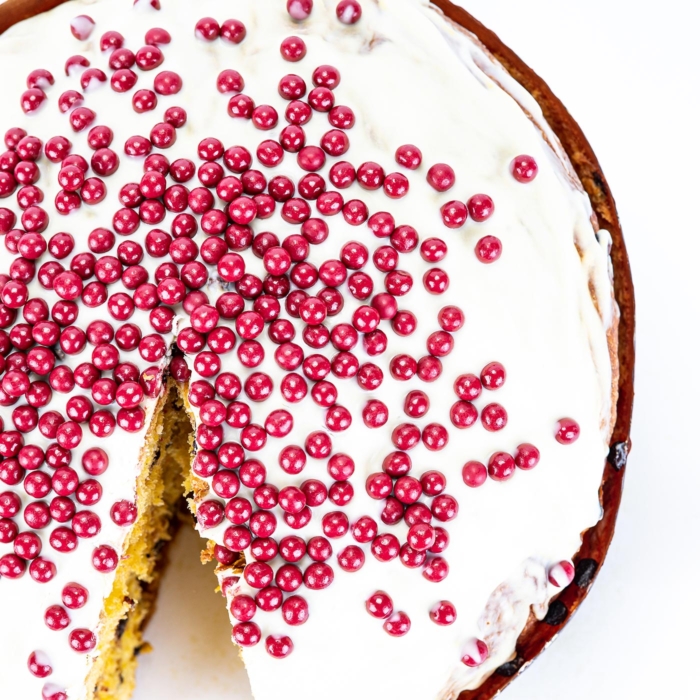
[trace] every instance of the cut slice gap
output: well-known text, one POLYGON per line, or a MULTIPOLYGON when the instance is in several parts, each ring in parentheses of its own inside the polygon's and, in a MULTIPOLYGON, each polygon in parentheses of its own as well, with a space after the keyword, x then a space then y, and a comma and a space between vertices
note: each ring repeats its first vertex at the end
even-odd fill
MULTIPOLYGON (((208 561, 214 544, 202 540, 192 526, 192 517, 187 508, 194 509, 193 493, 207 488, 206 484, 192 475, 190 469, 193 438, 193 430, 189 415, 191 411, 186 399, 187 389, 169 381, 164 394, 156 407, 141 455, 142 469, 136 484, 136 498, 138 517, 125 542, 123 555, 118 566, 111 594, 106 598, 100 625, 98 653, 86 681, 86 687, 93 689, 91 700, 128 700, 134 691, 138 656, 152 648, 143 638, 144 628, 154 613, 159 586, 168 562, 170 543, 180 526, 203 551, 200 557, 191 556, 187 562, 179 562, 180 578, 186 574, 189 580, 196 581, 200 591, 207 585, 212 592, 216 585, 215 577, 201 567, 196 560, 208 561)), ((166 636, 170 645, 192 639, 190 625, 173 628, 173 621, 186 617, 192 620, 192 609, 197 607, 196 595, 182 596, 179 606, 167 616, 170 628, 166 636)), ((230 630, 224 647, 237 657, 236 650, 231 646, 230 630)), ((208 663, 199 667, 199 675, 209 674, 208 663)), ((228 620, 219 606, 218 614, 222 620, 228 620)), ((198 626, 205 639, 209 630, 198 626)), ((242 695, 240 700, 248 700, 252 695, 242 695)))
POLYGON ((157 697, 172 700, 190 700, 194 697, 210 700, 253 700, 248 678, 237 647, 231 641, 231 628, 225 608, 226 603, 220 592, 215 592, 216 582, 213 562, 202 567, 197 560, 202 546, 202 539, 194 529, 187 525, 182 525, 169 551, 170 562, 164 575, 159 594, 157 608, 149 625, 146 636, 153 648, 152 652, 140 657, 137 675, 137 687, 132 700, 152 700, 157 697))

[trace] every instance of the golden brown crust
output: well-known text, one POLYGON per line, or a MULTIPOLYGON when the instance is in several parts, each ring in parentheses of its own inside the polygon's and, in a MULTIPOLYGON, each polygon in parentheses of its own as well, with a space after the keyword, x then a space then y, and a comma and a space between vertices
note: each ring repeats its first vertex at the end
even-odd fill
MULTIPOLYGON (((494 34, 463 9, 457 7, 448 0, 431 0, 446 16, 475 35, 487 49, 504 67, 538 102, 547 121, 568 155, 590 199, 599 224, 610 232, 613 242, 611 254, 614 273, 614 291, 620 314, 609 334, 609 341, 614 351, 614 336, 617 335, 617 399, 614 405, 611 454, 619 454, 618 465, 611 457, 605 468, 601 489, 602 518, 598 524, 585 533, 580 551, 574 558, 577 568, 577 575, 573 582, 557 599, 544 621, 530 620, 519 640, 514 661, 501 667, 476 690, 463 692, 459 700, 491 700, 549 644, 585 598, 591 583, 604 560, 614 533, 615 523, 620 503, 625 470, 624 458, 631 445, 629 437, 633 402, 635 306, 631 271, 614 199, 595 155, 579 126, 543 80, 538 76, 494 34)), ((15 23, 61 4, 66 0, 8 0, 0 8, 0 34, 15 23)))

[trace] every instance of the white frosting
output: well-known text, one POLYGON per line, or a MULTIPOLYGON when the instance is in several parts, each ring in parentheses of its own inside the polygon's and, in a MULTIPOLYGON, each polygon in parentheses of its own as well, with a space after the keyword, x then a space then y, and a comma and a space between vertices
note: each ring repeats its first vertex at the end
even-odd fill
MULTIPOLYGON (((1 71, 0 92, 7 97, 0 130, 20 124, 44 140, 62 133, 89 159, 85 133, 74 135, 55 103, 63 89, 79 89, 79 78, 63 75, 63 61, 78 52, 107 72, 107 55, 99 52, 99 36, 108 29, 123 32, 127 46, 136 52, 148 27, 163 26, 173 35, 162 68, 140 74, 136 89, 150 87, 158 70, 175 70, 184 78, 182 93, 160 98, 155 113, 135 114, 128 95, 118 95, 106 84, 90 92, 84 103, 115 131, 114 147, 122 158, 118 173, 107 179, 107 200, 64 218, 53 213, 47 235, 66 229, 75 235, 77 253, 94 227, 110 225, 120 185, 140 180, 143 160, 124 157, 121 147, 128 136, 148 133, 168 105, 185 106, 189 120, 166 157, 196 159, 196 145, 205 135, 250 148, 280 132, 286 102, 277 95, 277 81, 286 73, 300 73, 311 87, 311 71, 321 63, 337 65, 342 75, 335 102, 351 106, 357 118, 346 159, 355 164, 374 159, 389 172, 401 170, 392 157, 399 144, 414 143, 423 151, 423 165, 409 176, 411 193, 400 201, 353 186, 342 195, 362 199, 371 211, 391 211, 399 223, 412 224, 423 238, 437 235, 447 242, 450 254, 438 265, 450 274, 450 290, 442 296, 427 296, 420 281, 428 266, 416 252, 401 256, 399 267, 411 273, 416 284, 398 304, 419 314, 418 331, 406 339, 389 332, 389 349, 380 357, 368 358, 359 346, 354 353, 381 366, 386 379, 375 395, 389 405, 390 419, 385 428, 367 432, 360 411, 371 395, 351 380, 334 379, 341 403, 353 413, 353 428, 332 435, 334 452, 347 452, 355 461, 355 499, 344 509, 351 521, 368 513, 380 523, 380 531, 405 536, 406 526, 383 527, 379 519, 381 503, 368 498, 363 483, 392 448, 391 429, 407 419, 401 407, 408 389, 423 388, 431 398, 431 409, 419 426, 436 420, 451 429, 448 447, 434 454, 419 446, 411 450, 414 476, 435 467, 447 474, 447 491, 459 500, 460 515, 448 525, 450 575, 437 585, 397 561, 381 565, 364 545, 366 564, 358 573, 346 574, 334 564, 335 582, 324 591, 299 590, 310 604, 310 620, 302 627, 287 627, 278 612, 255 615, 263 634, 290 634, 295 652, 282 662, 270 658, 262 644, 243 652, 256 699, 314 700, 332 694, 340 700, 359 697, 454 698, 461 689, 479 686, 485 676, 511 656, 532 605, 541 616, 557 588, 547 583, 546 568, 578 551, 581 533, 600 518, 598 491, 606 454, 612 377, 606 334, 614 316, 607 257, 609 237, 592 229, 590 205, 554 135, 543 138, 544 120, 535 101, 466 33, 453 27, 423 0, 364 0, 362 21, 351 27, 339 24, 332 0, 317 0, 309 21, 293 23, 280 0, 201 1, 163 0, 161 12, 123 0, 75 0, 11 29, 0 40, 0 61, 24 68, 1 71), (461 432, 449 422, 453 379, 495 360, 503 362, 509 377, 497 393, 484 392, 476 406, 499 401, 510 417, 506 429, 492 434, 478 425, 461 432), (391 380, 387 364, 398 352, 423 357, 427 335, 438 328, 436 312, 447 303, 459 304, 468 318, 437 382, 425 386, 416 378, 402 384, 391 380), (470 491, 462 482, 460 468, 469 458, 486 462, 494 450, 513 451, 523 440, 536 444, 543 455, 536 469, 470 491), (267 134, 226 114, 227 97, 216 92, 215 78, 224 67, 240 71, 255 102, 273 104, 281 115, 280 126, 267 134), (443 227, 438 211, 443 202, 488 192, 497 204, 495 214, 485 223, 470 222, 456 232, 443 227), (411 633, 400 639, 388 638, 379 621, 364 612, 364 600, 376 589, 385 589, 412 620, 411 633), (37 67, 49 68, 57 79, 41 112, 27 118, 18 107, 26 72, 37 67), (242 19, 249 33, 241 45, 196 40, 194 23, 202 16, 242 19), (522 186, 508 174, 510 159, 523 152, 534 156, 541 168, 535 182, 522 186), (457 174, 456 186, 439 194, 424 182, 427 169, 436 162, 449 162, 457 174), (503 240, 504 252, 497 264, 482 265, 472 252, 477 239, 490 233, 503 240), (554 425, 561 416, 573 416, 581 425, 581 437, 573 446, 560 446, 553 438, 554 425), (299 64, 286 63, 279 54, 280 40, 292 34, 303 36, 309 53, 299 64), (480 668, 470 669, 459 662, 474 637, 487 641, 491 656, 480 668), (427 614, 441 598, 456 604, 458 621, 448 628, 435 625, 427 614), (88 13, 97 23, 89 40, 79 43, 68 30, 71 18, 88 13), (592 302, 588 284, 594 289, 599 309, 592 302)), ((132 498, 142 437, 117 430, 112 440, 95 440, 86 428, 81 450, 96 442, 109 451, 112 466, 100 479, 106 493, 94 509, 102 518, 102 533, 69 555, 57 555, 45 541, 43 554, 57 563, 58 576, 46 586, 29 580, 1 581, 3 625, 0 629, 3 679, 18 697, 39 698, 43 682, 26 671, 26 659, 35 648, 47 652, 55 671, 48 680, 68 689, 71 700, 83 700, 87 660, 68 648, 68 632, 76 626, 97 628, 102 596, 109 593, 113 577, 98 574, 89 563, 94 544, 122 545, 125 532, 112 523, 108 511, 115 499, 132 498), (92 592, 87 607, 70 613, 74 624, 63 632, 52 632, 42 622, 46 606, 59 603, 62 585, 76 579, 92 592)), ((271 410, 284 407, 294 413, 295 428, 285 441, 272 438, 255 457, 267 464, 268 480, 279 486, 317 477, 330 485, 324 461, 310 459, 299 477, 286 476, 276 463, 282 444, 302 444, 307 433, 324 427, 324 411, 309 398, 290 407, 278 391, 283 373, 273 361, 274 345, 262 334, 267 359, 259 369, 273 376, 276 391, 268 401, 253 405, 253 422, 261 423, 271 410)), ((346 240, 361 240, 372 250, 381 244, 365 226, 351 227, 339 216, 327 220, 332 232, 324 245, 311 247, 310 262, 335 258, 346 240)), ((43 161, 41 182, 48 212, 56 192, 58 166, 43 161)), ((282 238, 298 229, 282 221, 278 208, 273 218, 253 223, 255 231, 274 231, 282 238)), ((329 124, 318 112, 305 128, 308 143, 317 143, 329 124)), ((282 165, 264 174, 301 177, 294 155, 286 154, 282 165)), ((300 536, 321 535, 320 516, 338 508, 327 500, 300 536)), ((224 369, 248 376, 234 352, 222 357, 224 369)), ((246 250, 247 271, 263 275, 262 262, 246 250)), ((355 304, 349 303, 330 323, 348 322, 355 304)), ((107 312, 81 308, 78 325, 107 312)), ((383 292, 383 275, 370 265, 364 269, 383 292)), ((203 536, 222 542, 226 522, 203 536)), ((276 539, 290 533, 278 510, 276 539)), ((335 553, 354 540, 348 535, 332 542, 335 553)), ((137 352, 122 353, 122 359, 145 366, 137 352)), ((30 295, 57 298, 33 284, 30 295)), ((151 329, 139 311, 130 321, 151 329)), ((130 238, 142 241, 149 227, 143 226, 130 238)), ((159 261, 143 260, 151 273, 159 261)), ((236 440, 237 432, 226 427, 227 439, 236 440)), ((11 409, 0 409, 7 427, 11 409)), ((168 230, 172 214, 158 227, 168 230)), ((317 351, 331 358, 330 347, 317 351)))

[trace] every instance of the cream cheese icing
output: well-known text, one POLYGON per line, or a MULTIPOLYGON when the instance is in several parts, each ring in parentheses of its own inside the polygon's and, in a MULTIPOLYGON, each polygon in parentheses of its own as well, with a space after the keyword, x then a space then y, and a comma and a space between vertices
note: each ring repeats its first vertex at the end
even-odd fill
MULTIPOLYGON (((442 296, 427 296, 419 283, 429 266, 416 252, 401 256, 399 267, 413 275, 414 288, 399 300, 418 315, 418 332, 406 338, 389 333, 387 353, 373 358, 356 349, 361 362, 372 359, 389 378, 388 361, 398 352, 420 357, 428 333, 438 329, 436 312, 447 303, 458 304, 466 314, 465 328, 455 334, 455 350, 443 359, 442 377, 430 385, 387 381, 373 394, 361 390, 353 381, 337 382, 341 402, 353 415, 353 427, 332 437, 333 451, 351 454, 357 467, 352 479, 356 497, 344 509, 352 523, 361 514, 379 520, 382 505, 364 492, 368 474, 381 470, 383 457, 393 450, 390 431, 404 420, 403 399, 410 388, 425 388, 432 406, 423 425, 432 419, 450 427, 450 442, 440 453, 418 446, 411 453, 414 474, 436 467, 447 476, 447 492, 458 498, 460 515, 446 526, 452 540, 446 553, 451 574, 437 585, 395 560, 381 565, 365 545, 366 565, 353 575, 335 568, 335 580, 327 590, 299 592, 309 601, 310 616, 306 625, 290 628, 282 620, 280 612, 257 613, 256 622, 268 634, 291 634, 295 651, 286 660, 271 659, 263 644, 242 650, 255 699, 336 697, 456 698, 460 690, 474 687, 511 656, 532 606, 540 617, 558 589, 547 582, 548 566, 571 557, 580 547, 580 534, 601 517, 597 495, 605 460, 614 381, 606 334, 615 319, 608 262, 609 235, 594 228, 590 204, 555 136, 549 130, 536 103, 469 34, 451 24, 425 1, 377 0, 363 3, 363 19, 349 28, 335 18, 335 2, 317 0, 310 19, 295 23, 277 0, 163 0, 159 13, 144 2, 133 9, 127 0, 74 0, 13 28, 0 39, 2 65, 18 65, 23 68, 0 75, 0 90, 12 98, 4 106, 1 127, 21 125, 44 140, 61 133, 86 155, 85 134, 72 134, 54 99, 65 89, 78 89, 78 78, 64 76, 58 68, 71 55, 79 53, 107 71, 107 55, 99 51, 99 36, 106 30, 119 30, 134 51, 151 26, 165 26, 174 39, 164 48, 165 68, 183 76, 183 92, 160 99, 156 113, 137 114, 106 83, 86 93, 86 105, 114 130, 116 151, 130 135, 147 133, 163 111, 173 104, 186 108, 189 121, 165 156, 195 159, 197 143, 206 136, 219 137, 227 145, 244 144, 250 148, 269 135, 226 113, 227 98, 215 91, 218 72, 235 67, 246 80, 246 93, 284 113, 276 83, 285 73, 298 72, 309 81, 311 69, 324 62, 336 66, 343 76, 335 98, 355 110, 356 121, 345 158, 356 164, 374 159, 391 172, 395 148, 415 142, 423 152, 423 166, 409 173, 410 196, 389 201, 382 191, 369 192, 354 184, 342 194, 363 199, 371 211, 391 211, 398 223, 412 224, 422 239, 435 234, 447 242, 449 253, 439 266, 449 274, 450 290, 442 296), (504 364, 509 378, 492 397, 508 409, 509 425, 497 433, 486 432, 479 424, 463 432, 451 429, 449 416, 454 378, 496 360, 504 364), (508 483, 490 482, 469 490, 459 476, 462 465, 471 458, 485 462, 497 450, 513 451, 524 440, 539 446, 541 463, 530 473, 518 472, 508 483), (496 202, 496 213, 484 224, 471 221, 456 231, 445 229, 439 216, 440 205, 486 191, 496 202), (364 611, 364 601, 377 588, 389 592, 397 609, 411 616, 412 630, 405 637, 393 639, 364 611), (16 98, 24 89, 25 72, 40 66, 52 70, 57 83, 47 90, 49 101, 36 115, 23 116, 16 98), (204 43, 194 36, 194 23, 207 14, 221 21, 235 15, 249 30, 243 44, 204 43), (511 158, 523 152, 536 157, 540 170, 535 181, 520 186, 507 171, 511 158), (367 431, 360 420, 364 402, 376 396, 389 406, 389 422, 381 430, 367 431), (431 163, 448 162, 456 172, 456 186, 438 194, 424 181, 431 163), (481 265, 472 252, 482 235, 497 235, 503 241, 504 253, 495 265, 481 265), (569 414, 581 424, 581 437, 572 447, 559 445, 552 436, 556 419, 569 414), (284 62, 278 45, 287 35, 303 36, 308 55, 297 65, 284 62), (473 669, 459 663, 466 645, 476 637, 488 642, 490 658, 473 669), (457 623, 440 628, 429 619, 428 612, 439 600, 450 600, 457 608, 457 623), (88 13, 97 22, 87 41, 78 42, 67 28, 72 17, 88 13)), ((43 683, 25 670, 29 652, 43 649, 55 670, 48 680, 67 690, 70 700, 91 697, 84 687, 91 657, 73 653, 67 634, 75 626, 98 629, 102 598, 111 590, 113 576, 96 573, 89 562, 93 541, 83 541, 73 554, 59 555, 47 543, 48 530, 41 531, 45 555, 57 563, 58 575, 49 583, 3 581, 3 681, 18 697, 40 697, 43 683), (87 607, 71 613, 73 625, 63 632, 50 631, 43 622, 43 610, 60 601, 60 588, 77 580, 92 592, 87 607)), ((276 463, 283 444, 302 444, 309 431, 324 429, 324 411, 309 398, 290 406, 278 392, 283 372, 271 359, 276 346, 264 335, 259 338, 267 357, 261 369, 273 377, 275 392, 267 402, 252 404, 253 422, 261 424, 272 409, 286 408, 295 416, 294 431, 284 441, 272 437, 256 455, 268 468, 267 482, 298 485, 307 477, 329 482, 324 461, 311 459, 298 478, 285 474, 276 463)), ((109 451, 110 469, 100 479, 106 493, 94 509, 104 526, 96 539, 121 551, 126 534, 109 517, 109 506, 119 498, 133 498, 143 434, 117 432, 111 440, 97 440, 87 430, 75 458, 94 443, 109 451)), ((140 180, 143 161, 121 155, 117 175, 107 179, 108 198, 65 218, 53 214, 46 235, 68 230, 83 243, 93 227, 107 226, 118 207, 119 185, 140 180)), ((312 246, 309 261, 317 265, 336 255, 347 240, 360 240, 372 250, 379 243, 366 226, 349 226, 339 215, 329 221, 331 235, 323 245, 312 246)), ((328 501, 316 510, 310 527, 296 533, 278 518, 277 540, 287 534, 321 534, 320 517, 337 507, 328 501)), ((58 165, 43 162, 41 185, 50 204, 58 190, 58 165)), ((283 237, 298 230, 275 215, 253 225, 283 237)), ((260 167, 269 177, 301 175, 291 153, 273 170, 260 167)), ((306 125, 307 143, 317 143, 329 126, 319 113, 306 125)), ((244 378, 254 371, 243 367, 234 353, 222 356, 222 369, 244 378)), ((247 271, 264 276, 262 261, 245 250, 247 271)), ((201 531, 204 537, 222 543, 227 524, 201 531)), ((106 312, 81 307, 80 325, 106 312)), ((59 298, 32 282, 29 297, 59 298)), ((384 276, 369 265, 365 270, 381 290, 384 276)), ((136 88, 150 87, 153 73, 140 73, 136 88)), ((350 303, 331 322, 350 322, 350 303)), ((335 552, 352 542, 350 534, 332 542, 335 552)), ((211 300, 222 290, 214 278, 206 288, 211 300)), ((379 528, 405 538, 406 525, 379 528)), ((123 354, 142 369, 147 365, 136 352, 123 354)), ((145 311, 129 321, 148 327, 145 311)), ((158 262, 146 257, 142 263, 152 274, 158 262)), ((228 592, 252 592, 244 581, 228 592)), ((143 225, 131 238, 142 241, 148 227, 143 225)), ((64 410, 63 400, 54 394, 55 410, 64 410)), ((8 426, 11 409, 0 408, 8 426)), ((83 362, 91 350, 70 359, 83 362)), ((315 351, 331 357, 331 346, 315 351)), ((172 214, 159 227, 168 230, 172 214)), ((299 334, 304 324, 292 318, 299 334)), ((226 427, 228 440, 238 433, 226 427)))

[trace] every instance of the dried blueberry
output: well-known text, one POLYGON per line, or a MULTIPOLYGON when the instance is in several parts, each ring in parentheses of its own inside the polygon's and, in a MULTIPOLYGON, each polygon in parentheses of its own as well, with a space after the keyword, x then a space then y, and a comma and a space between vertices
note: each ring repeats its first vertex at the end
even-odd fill
POLYGON ((551 603, 548 611, 543 621, 546 624, 553 626, 557 626, 563 623, 568 616, 568 610, 562 602, 557 600, 551 603))
POLYGON ((524 659, 518 655, 515 659, 505 663, 496 669, 495 673, 501 676, 510 678, 516 675, 524 664, 524 659))
POLYGON ((628 442, 616 442, 611 445, 608 457, 608 462, 619 472, 626 464, 629 451, 629 446, 628 442))
POLYGON ((592 583, 598 568, 598 563, 593 559, 582 559, 576 564, 574 580, 575 585, 581 588, 586 588, 592 583))

